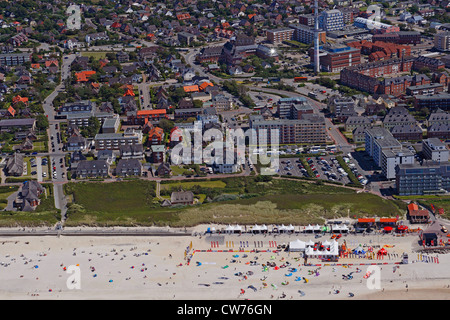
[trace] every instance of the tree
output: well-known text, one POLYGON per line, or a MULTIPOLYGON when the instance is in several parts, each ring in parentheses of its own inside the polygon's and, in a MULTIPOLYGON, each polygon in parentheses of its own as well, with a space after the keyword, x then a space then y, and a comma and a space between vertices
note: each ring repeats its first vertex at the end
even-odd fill
POLYGON ((93 137, 99 132, 101 125, 101 124, 98 118, 94 116, 91 116, 88 121, 88 127, 83 129, 85 129, 85 134, 89 137, 93 137))
POLYGON ((46 130, 49 126, 48 118, 44 115, 42 114, 38 114, 36 118, 36 127, 40 130, 46 130))
POLYGON ((158 124, 158 126, 164 130, 164 133, 169 134, 170 134, 170 132, 174 127, 174 123, 171 121, 167 119, 161 119, 158 124))

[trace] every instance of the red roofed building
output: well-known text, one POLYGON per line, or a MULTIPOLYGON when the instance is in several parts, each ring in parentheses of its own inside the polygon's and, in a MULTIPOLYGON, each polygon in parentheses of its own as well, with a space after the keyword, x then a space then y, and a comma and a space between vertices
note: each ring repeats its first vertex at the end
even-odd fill
POLYGON ((150 110, 138 110, 135 115, 130 115, 128 116, 128 120, 131 124, 135 124, 144 125, 146 122, 146 118, 148 122, 149 121, 159 121, 159 120, 168 118, 167 114, 165 109, 154 109, 150 110))
POLYGON ((201 83, 198 87, 200 91, 203 91, 209 86, 213 87, 214 86, 213 83, 205 81, 206 82, 201 83))
POLYGON ((76 79, 77 77, 77 82, 85 82, 89 81, 89 77, 97 73, 95 72, 97 71, 83 71, 75 73, 76 79))
POLYGON ((159 145, 163 144, 164 136, 164 131, 162 128, 158 127, 154 127, 149 133, 148 135, 147 146, 155 145, 159 145))
POLYGON ((195 92, 199 92, 199 86, 197 85, 193 85, 189 86, 184 86, 183 88, 186 93, 195 92))
POLYGON ((12 100, 13 105, 14 105, 19 102, 23 102, 24 104, 28 104, 28 98, 26 97, 22 97, 19 95, 15 96, 12 100))
POLYGON ((180 13, 182 14, 177 14, 176 16, 178 20, 185 20, 190 19, 190 14, 188 13, 180 13))
POLYGON ((14 117, 16 113, 16 111, 11 105, 8 109, 8 113, 9 113, 11 117, 14 117))

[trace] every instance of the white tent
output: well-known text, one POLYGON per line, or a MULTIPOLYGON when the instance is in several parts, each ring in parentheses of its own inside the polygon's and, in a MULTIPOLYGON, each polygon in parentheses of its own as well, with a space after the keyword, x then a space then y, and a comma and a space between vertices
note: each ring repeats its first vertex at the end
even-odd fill
POLYGON ((314 246, 314 242, 310 240, 306 243, 306 246, 314 246))
POLYGON ((326 247, 332 245, 330 244, 332 243, 327 240, 326 240, 321 244, 326 247))
POLYGON ((259 226, 255 224, 252 228, 251 231, 254 232, 258 233, 261 232, 262 228, 259 226))
POLYGON ((289 244, 289 250, 293 252, 304 251, 306 247, 306 243, 305 242, 298 239, 294 241, 291 241, 289 244))
POLYGON ((321 231, 321 227, 317 224, 314 226, 313 227, 314 232, 320 232, 321 231))
POLYGON ((315 251, 313 247, 307 247, 305 251, 305 254, 309 257, 315 257, 322 258, 335 257, 339 255, 339 247, 337 241, 333 240, 330 244, 329 251, 328 249, 322 250, 316 250, 315 251))
POLYGON ((262 229, 260 230, 266 232, 268 229, 269 228, 265 225, 262 225, 260 228, 262 229))
POLYGON ((313 232, 313 227, 311 225, 307 225, 309 226, 305 227, 305 232, 313 232))
POLYGON ((232 226, 233 225, 228 225, 226 229, 225 230, 226 232, 231 233, 237 233, 242 232, 242 227, 238 225, 232 226))
POLYGON ((234 232, 234 227, 230 225, 228 225, 225 230, 225 231, 230 233, 234 232))

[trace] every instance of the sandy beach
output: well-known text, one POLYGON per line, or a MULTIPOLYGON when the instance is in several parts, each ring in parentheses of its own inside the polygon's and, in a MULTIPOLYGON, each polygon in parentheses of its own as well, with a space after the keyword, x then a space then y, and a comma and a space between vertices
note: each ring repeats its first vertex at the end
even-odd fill
MULTIPOLYGON (((398 237, 349 235, 341 238, 339 242, 345 239, 349 247, 385 245, 389 254, 382 260, 343 258, 336 264, 322 262, 317 259, 309 259, 310 266, 305 266, 299 253, 275 252, 275 245, 287 244, 293 240, 315 240, 311 235, 266 235, 164 236, 152 237, 142 236, 104 237, 72 236, 28 236, 0 238, 0 299, 89 299, 214 300, 257 299, 261 300, 294 299, 332 300, 339 299, 450 299, 450 254, 431 254, 428 263, 420 261, 417 253, 412 252, 412 245, 418 236, 398 237), (379 268, 380 288, 369 288, 369 280, 364 278, 369 266, 379 268), (72 275, 67 272, 70 265, 79 267, 79 283, 70 281, 72 275), (409 253, 409 265, 399 264, 403 252, 409 253), (188 255, 191 259, 188 266, 185 257, 185 251, 193 243, 188 255), (268 262, 274 262, 277 267, 262 268, 268 262), (212 252, 207 250, 231 250, 234 252, 212 252), (69 289, 67 281, 73 286, 79 284, 79 288, 69 289), (343 275, 350 275, 351 279, 344 279, 343 275), (212 247, 211 241, 220 245, 212 247)), ((329 239, 329 235, 321 237, 322 241, 329 239)))

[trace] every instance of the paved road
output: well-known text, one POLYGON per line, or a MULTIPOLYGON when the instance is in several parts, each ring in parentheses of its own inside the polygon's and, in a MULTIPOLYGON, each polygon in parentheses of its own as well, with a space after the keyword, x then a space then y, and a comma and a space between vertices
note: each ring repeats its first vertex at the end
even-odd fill
POLYGON ((55 112, 53 104, 53 100, 55 99, 59 92, 64 90, 64 81, 70 77, 70 65, 76 59, 76 54, 71 54, 63 57, 63 63, 61 67, 61 75, 62 81, 48 97, 44 101, 43 106, 45 114, 47 117, 50 125, 48 130, 49 142, 49 152, 51 169, 48 175, 52 174, 52 181, 54 185, 54 189, 55 207, 62 210, 62 219, 64 219, 66 208, 66 202, 61 183, 66 182, 65 167, 61 168, 60 160, 64 164, 64 158, 63 145, 62 140, 59 144, 57 140, 57 135, 59 132, 59 126, 60 120, 55 119, 55 112))

